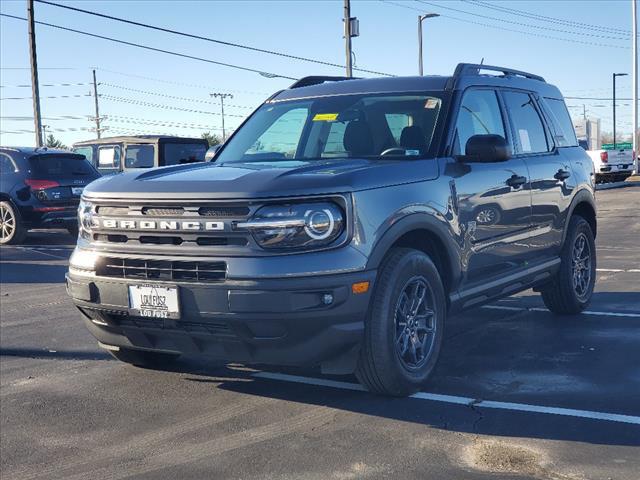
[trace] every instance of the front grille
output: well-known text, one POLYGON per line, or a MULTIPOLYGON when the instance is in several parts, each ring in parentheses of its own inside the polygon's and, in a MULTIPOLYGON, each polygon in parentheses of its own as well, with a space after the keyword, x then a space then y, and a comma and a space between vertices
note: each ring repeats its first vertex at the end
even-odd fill
POLYGON ((161 319, 132 316, 121 316, 117 317, 113 316, 111 320, 121 326, 124 327, 161 329, 166 330, 181 330, 188 333, 196 333, 214 335, 228 335, 232 333, 227 323, 213 322, 200 322, 181 320, 169 323, 161 319))
POLYGON ((188 201, 182 202, 164 201, 157 203, 135 200, 129 205, 111 203, 97 204, 95 209, 97 226, 91 233, 90 239, 100 247, 114 252, 123 252, 144 255, 154 254, 165 255, 209 255, 213 256, 240 253, 251 244, 251 234, 246 231, 238 231, 233 228, 233 223, 246 220, 259 205, 254 206, 249 202, 200 202, 188 201), (199 224, 200 228, 183 227, 190 222, 199 224), (220 228, 205 226, 216 223, 220 228), (108 227, 103 224, 108 221, 113 222, 108 227), (127 222, 125 226, 121 226, 121 222, 127 222), (167 252, 168 247, 173 250, 167 252))
POLYGON ((222 261, 210 262, 139 259, 110 257, 103 257, 97 266, 96 273, 99 276, 141 280, 183 281, 216 282, 224 281, 226 277, 226 262, 222 261))
POLYGON ((184 208, 180 207, 143 207, 141 211, 143 215, 154 216, 180 216, 184 214, 184 208))

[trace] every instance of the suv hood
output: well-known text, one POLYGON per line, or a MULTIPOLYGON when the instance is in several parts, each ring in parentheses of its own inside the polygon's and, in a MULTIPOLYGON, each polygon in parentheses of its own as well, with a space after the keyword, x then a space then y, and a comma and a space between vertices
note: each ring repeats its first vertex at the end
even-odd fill
POLYGON ((152 169, 141 172, 130 172, 103 177, 92 183, 83 191, 86 198, 113 198, 186 199, 212 198, 229 199, 263 198, 291 196, 342 193, 434 179, 438 174, 438 162, 432 160, 399 160, 373 161, 361 159, 327 159, 329 160, 260 162, 224 164, 201 163, 152 169))

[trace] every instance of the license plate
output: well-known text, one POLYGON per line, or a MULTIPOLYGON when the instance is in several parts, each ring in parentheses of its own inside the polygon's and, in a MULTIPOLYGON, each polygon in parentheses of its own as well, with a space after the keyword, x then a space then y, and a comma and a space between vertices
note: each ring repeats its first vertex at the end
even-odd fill
POLYGON ((84 187, 71 187, 72 193, 75 196, 79 196, 82 194, 83 190, 84 187))
POLYGON ((144 285, 129 285, 129 297, 130 313, 137 316, 168 319, 178 319, 180 316, 178 288, 173 286, 144 285))

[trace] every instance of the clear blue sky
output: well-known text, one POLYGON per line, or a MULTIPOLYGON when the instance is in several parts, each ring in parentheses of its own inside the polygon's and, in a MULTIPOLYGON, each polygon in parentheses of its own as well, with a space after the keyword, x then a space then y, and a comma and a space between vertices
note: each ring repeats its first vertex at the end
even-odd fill
MULTIPOLYGON (((538 15, 631 31, 631 0, 583 1, 484 1, 485 6, 461 0, 440 2, 352 0, 352 14, 360 19, 360 36, 352 41, 358 67, 401 75, 417 74, 417 11, 441 13, 442 17, 425 21, 425 69, 428 74, 450 74, 458 62, 484 62, 535 72, 558 86, 566 96, 611 97, 611 72, 631 72, 631 39, 624 33, 567 26, 487 8, 486 5, 523 10, 538 15)), ((197 136, 204 131, 221 127, 220 115, 156 108, 152 104, 217 113, 219 105, 210 103, 209 91, 231 92, 235 98, 227 100, 227 126, 232 128, 269 94, 290 84, 291 80, 265 78, 257 74, 139 49, 37 25, 40 84, 90 83, 92 67, 97 67, 100 94, 138 101, 138 105, 100 98, 101 114, 108 116, 109 133, 174 133, 197 136), (185 127, 153 125, 165 122, 185 127)), ((173 2, 171 1, 70 1, 68 5, 238 43, 343 64, 342 1, 232 1, 173 2)), ((342 69, 292 60, 153 31, 36 3, 36 19, 144 44, 293 77, 317 74, 342 75, 342 69)), ((94 137, 92 132, 68 130, 94 126, 83 117, 93 115, 93 97, 50 98, 46 96, 89 94, 89 85, 41 87, 43 123, 67 144, 94 137), (59 119, 65 115, 84 119, 59 119)), ((15 87, 29 82, 27 22, 0 18, 0 97, 30 97, 30 89, 15 87)), ((0 131, 34 130, 32 121, 14 118, 32 116, 31 100, 1 100, 0 105, 0 131)), ((611 130, 611 102, 592 100, 568 100, 572 113, 582 115, 582 103, 587 104, 587 113, 602 118, 604 131, 611 130)), ((618 131, 631 132, 631 101, 621 101, 618 110, 618 131)), ((33 145, 34 134, 1 133, 1 145, 33 145)), ((0 12, 26 18, 26 1, 2 0, 0 12)), ((618 97, 631 98, 631 78, 618 78, 618 97)))

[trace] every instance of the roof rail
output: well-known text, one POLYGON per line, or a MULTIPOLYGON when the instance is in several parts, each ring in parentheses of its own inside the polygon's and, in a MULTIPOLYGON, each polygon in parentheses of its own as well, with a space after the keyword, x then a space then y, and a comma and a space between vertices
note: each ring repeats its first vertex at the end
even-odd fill
POLYGON ((480 70, 486 70, 500 72, 507 76, 518 76, 547 83, 544 78, 540 76, 522 71, 503 67, 487 65, 477 64, 459 63, 456 68, 453 76, 457 77, 465 75, 480 75, 480 70))
POLYGON ((330 81, 338 81, 351 80, 356 78, 354 77, 330 76, 308 76, 302 78, 298 80, 289 87, 289 89, 292 89, 315 85, 330 81))

